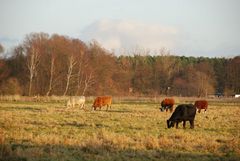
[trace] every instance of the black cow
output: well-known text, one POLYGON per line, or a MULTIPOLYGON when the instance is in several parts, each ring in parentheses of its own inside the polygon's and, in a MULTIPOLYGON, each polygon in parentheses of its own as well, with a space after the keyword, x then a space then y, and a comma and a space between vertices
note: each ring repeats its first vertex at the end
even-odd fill
POLYGON ((190 128, 194 129, 194 121, 196 113, 196 107, 192 104, 180 104, 182 105, 178 105, 172 115, 168 121, 167 119, 167 127, 169 128, 174 127, 175 122, 176 124, 176 128, 178 128, 178 123, 182 122, 183 120, 183 128, 185 128, 186 122, 187 121, 191 122, 190 123, 190 128))

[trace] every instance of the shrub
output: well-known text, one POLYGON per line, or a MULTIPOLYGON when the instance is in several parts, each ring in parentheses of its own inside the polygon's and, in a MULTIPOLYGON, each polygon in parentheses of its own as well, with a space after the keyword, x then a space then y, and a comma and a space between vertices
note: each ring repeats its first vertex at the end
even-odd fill
POLYGON ((22 92, 21 86, 20 85, 17 79, 15 78, 10 78, 7 80, 2 82, 0 86, 0 94, 4 95, 8 95, 21 94, 22 92))

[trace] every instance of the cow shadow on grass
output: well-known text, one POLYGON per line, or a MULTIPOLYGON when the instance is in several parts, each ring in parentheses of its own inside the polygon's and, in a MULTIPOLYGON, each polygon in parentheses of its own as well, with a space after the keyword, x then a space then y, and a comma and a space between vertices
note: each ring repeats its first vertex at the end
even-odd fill
POLYGON ((73 160, 86 161, 90 160, 107 161, 112 161, 110 160, 119 161, 125 160, 132 161, 177 161, 175 160, 182 161, 188 160, 191 161, 223 161, 227 160, 236 161, 240 160, 240 156, 234 153, 229 152, 224 155, 209 154, 201 154, 196 151, 192 153, 186 152, 182 152, 170 151, 166 149, 153 149, 139 150, 128 148, 119 148, 113 145, 108 144, 103 142, 102 144, 95 144, 91 143, 77 146, 66 145, 60 144, 56 145, 46 144, 47 145, 17 144, 12 143, 10 144, 0 144, 1 150, 0 161, 25 161, 32 160, 36 161, 51 160, 73 160))
POLYGON ((128 110, 109 110, 105 112, 114 113, 132 113, 134 111, 128 110))
POLYGON ((90 112, 92 114, 96 114, 100 112, 105 113, 131 113, 134 111, 128 110, 119 110, 109 109, 111 110, 101 109, 102 110, 97 109, 97 110, 86 111, 86 112, 90 112))

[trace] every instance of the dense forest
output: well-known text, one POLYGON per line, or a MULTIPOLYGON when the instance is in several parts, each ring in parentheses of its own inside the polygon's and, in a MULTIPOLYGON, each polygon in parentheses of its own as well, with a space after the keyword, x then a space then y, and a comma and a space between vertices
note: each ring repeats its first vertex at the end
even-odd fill
MULTIPOLYGON (((0 57, 0 95, 10 95, 14 94, 25 95, 85 95, 94 95, 143 96, 163 95, 180 96, 195 96, 224 95, 229 96, 240 92, 240 56, 232 58, 217 58, 195 57, 175 56, 165 49, 163 49, 151 54, 149 50, 139 49, 128 51, 128 54, 122 52, 119 57, 114 53, 104 49, 101 45, 94 41, 87 44, 80 40, 67 37, 55 34, 50 36, 45 33, 33 33, 26 36, 23 42, 14 48, 10 53, 11 57, 0 57)), ((0 53, 4 53, 4 48, 0 43, 0 53)))

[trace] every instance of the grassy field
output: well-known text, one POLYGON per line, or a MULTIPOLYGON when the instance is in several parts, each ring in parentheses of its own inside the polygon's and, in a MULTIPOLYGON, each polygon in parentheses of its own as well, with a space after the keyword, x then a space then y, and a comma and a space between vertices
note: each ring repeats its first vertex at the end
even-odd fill
MULTIPOLYGON (((222 101, 213 100, 209 102, 209 108, 206 114, 197 112, 195 122, 195 129, 189 129, 189 122, 187 122, 187 128, 183 129, 181 123, 179 129, 174 128, 170 129, 166 129, 166 121, 172 114, 159 111, 159 103, 152 101, 115 101, 110 111, 106 112, 104 107, 102 111, 86 111, 78 109, 67 110, 63 101, 59 102, 55 101, 40 102, 24 101, 6 101, 0 100, 0 161, 6 160, 13 161, 29 161, 33 160, 46 161, 52 161, 107 160, 154 160, 158 161, 175 160, 179 161, 194 160, 212 161, 213 160, 240 160, 240 102, 222 101)), ((183 103, 188 101, 179 99, 177 103, 183 103)), ((85 105, 90 108, 91 100, 85 105)))

